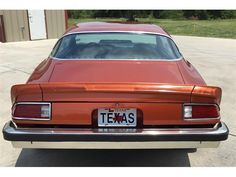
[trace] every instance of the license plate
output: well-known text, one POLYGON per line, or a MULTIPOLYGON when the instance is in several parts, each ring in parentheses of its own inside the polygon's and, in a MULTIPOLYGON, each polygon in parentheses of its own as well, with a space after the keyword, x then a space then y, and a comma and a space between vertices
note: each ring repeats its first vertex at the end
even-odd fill
POLYGON ((136 109, 132 108, 100 108, 102 109, 98 109, 98 126, 101 127, 135 127, 137 124, 137 113, 136 109))

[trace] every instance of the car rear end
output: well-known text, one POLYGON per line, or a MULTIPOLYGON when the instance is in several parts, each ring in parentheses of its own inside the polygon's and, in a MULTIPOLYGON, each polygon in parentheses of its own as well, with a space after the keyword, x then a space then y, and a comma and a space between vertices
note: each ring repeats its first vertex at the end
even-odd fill
POLYGON ((13 103, 12 112, 12 121, 6 124, 3 130, 5 140, 12 141, 13 147, 30 148, 78 148, 105 149, 118 148, 129 149, 188 148, 217 147, 221 141, 226 140, 228 136, 228 127, 220 120, 220 109, 221 89, 216 87, 189 85, 140 83, 133 84, 123 83, 47 83, 43 84, 29 84, 17 85, 12 87, 12 99, 13 103))

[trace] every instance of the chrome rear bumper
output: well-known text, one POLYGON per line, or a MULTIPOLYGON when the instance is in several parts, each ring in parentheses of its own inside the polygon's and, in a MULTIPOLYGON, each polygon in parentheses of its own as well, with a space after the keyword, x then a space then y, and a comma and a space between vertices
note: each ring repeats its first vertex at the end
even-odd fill
POLYGON ((137 129, 104 129, 100 128, 96 129, 74 128, 18 128, 11 122, 9 122, 4 126, 3 131, 4 139, 11 141, 14 147, 27 148, 48 148, 89 149, 155 149, 162 148, 160 149, 173 148, 191 148, 214 147, 218 147, 219 142, 227 139, 229 132, 228 128, 224 123, 220 123, 213 128, 159 128, 137 129))

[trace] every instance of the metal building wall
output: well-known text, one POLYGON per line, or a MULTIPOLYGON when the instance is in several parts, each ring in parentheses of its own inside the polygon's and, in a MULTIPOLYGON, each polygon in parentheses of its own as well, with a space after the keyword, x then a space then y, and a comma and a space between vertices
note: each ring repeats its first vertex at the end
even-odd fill
POLYGON ((27 12, 26 10, 0 10, 0 14, 3 15, 5 29, 6 41, 8 42, 17 41, 21 41, 30 40, 29 33, 28 21, 27 12))
MULTIPOLYGON (((28 20, 27 10, 0 10, 0 15, 3 15, 5 30, 6 42, 21 41, 25 41, 30 40, 30 36, 28 20)), ((63 10, 45 10, 47 38, 49 39, 58 38, 65 32, 66 28, 66 20, 65 11, 63 10)))
POLYGON ((57 38, 59 37, 65 32, 66 28, 65 15, 65 11, 63 10, 46 10, 46 17, 47 35, 48 39, 57 38))

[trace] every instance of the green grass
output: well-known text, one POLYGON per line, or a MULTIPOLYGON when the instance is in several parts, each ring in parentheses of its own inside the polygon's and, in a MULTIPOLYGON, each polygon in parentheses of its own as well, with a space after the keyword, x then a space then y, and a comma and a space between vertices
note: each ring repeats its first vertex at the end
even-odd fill
MULTIPOLYGON (((227 38, 231 38, 236 39, 236 20, 234 19, 220 20, 178 20, 162 19, 142 18, 138 18, 139 23, 140 22, 151 23, 156 24, 162 27, 171 34, 174 35, 182 35, 195 36, 210 37, 227 38)), ((114 19, 108 18, 98 18, 94 19, 88 18, 90 19, 69 19, 68 24, 69 22, 69 26, 82 22, 97 21, 125 21, 125 19, 119 18, 114 19)))

